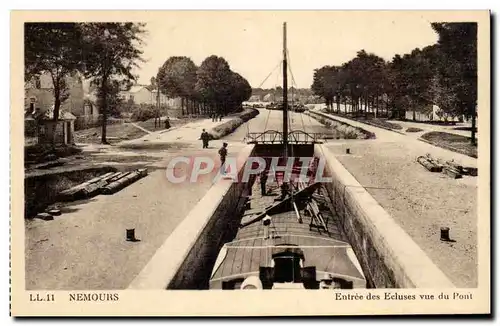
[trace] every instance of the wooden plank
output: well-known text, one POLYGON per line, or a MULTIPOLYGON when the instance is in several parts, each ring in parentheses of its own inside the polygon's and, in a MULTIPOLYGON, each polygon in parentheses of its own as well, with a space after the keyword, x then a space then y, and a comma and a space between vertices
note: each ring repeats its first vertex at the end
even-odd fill
POLYGON ((247 242, 247 244, 249 248, 248 249, 244 249, 243 254, 243 261, 241 269, 241 273, 245 273, 251 271, 251 267, 253 251, 255 251, 256 250, 252 248, 254 240, 247 242))
MULTIPOLYGON (((239 227, 244 227, 248 225, 259 221, 263 219, 267 215, 272 215, 281 211, 286 205, 290 204, 291 198, 292 197, 288 196, 283 200, 282 200, 277 203, 275 203, 272 207, 265 210, 250 221, 244 223, 239 227)), ((320 183, 316 183, 294 194, 294 199, 299 202, 309 196, 319 187, 320 183)))
POLYGON ((428 160, 429 159, 423 156, 421 156, 417 158, 417 162, 419 163, 431 172, 441 172, 443 168, 439 166, 428 160))
POLYGON ((238 248, 235 249, 235 255, 233 261, 232 269, 231 270, 231 274, 240 274, 242 269, 244 254, 246 249, 238 247, 238 248))
POLYGON ((228 249, 228 251, 225 259, 222 266, 221 267, 222 272, 221 273, 221 277, 223 277, 231 275, 232 267, 232 266, 234 262, 234 258, 236 253, 236 249, 228 249))
POLYGON ((462 174, 456 169, 449 166, 446 166, 443 170, 444 173, 449 176, 455 179, 462 178, 462 174))

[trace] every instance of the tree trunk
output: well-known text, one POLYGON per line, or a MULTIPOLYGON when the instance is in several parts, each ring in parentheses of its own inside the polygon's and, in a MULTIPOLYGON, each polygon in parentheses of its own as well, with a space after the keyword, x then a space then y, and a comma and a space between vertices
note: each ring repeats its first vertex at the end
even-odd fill
POLYGON ((51 138, 52 136, 51 143, 53 148, 55 149, 56 145, 56 136, 59 113, 61 104, 60 97, 60 91, 59 86, 55 87, 54 88, 54 101, 53 122, 52 131, 51 138))
POLYGON ((472 113, 471 122, 471 143, 472 145, 476 145, 476 109, 473 109, 472 113))
POLYGON ((102 109, 101 107, 102 113, 102 127, 101 140, 102 144, 108 144, 106 137, 106 133, 107 115, 107 80, 107 76, 104 76, 102 82, 101 88, 102 98, 102 109))
POLYGON ((365 99, 365 114, 370 113, 371 108, 370 105, 370 98, 367 94, 367 97, 365 99))

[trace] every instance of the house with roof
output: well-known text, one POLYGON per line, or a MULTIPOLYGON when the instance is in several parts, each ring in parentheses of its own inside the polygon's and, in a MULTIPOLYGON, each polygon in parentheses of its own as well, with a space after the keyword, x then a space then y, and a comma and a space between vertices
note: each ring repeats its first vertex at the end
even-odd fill
MULTIPOLYGON (((54 104, 53 84, 51 76, 49 73, 44 73, 34 77, 25 83, 25 103, 24 101, 25 111, 32 112, 36 109, 42 112, 51 108, 54 104)), ((84 84, 82 76, 77 73, 66 76, 65 80, 67 87, 68 98, 61 104, 61 108, 77 116, 85 115, 84 106, 84 100, 85 96, 84 91, 84 84)))
POLYGON ((53 106, 46 110, 35 109, 33 112, 25 111, 25 137, 36 140, 32 143, 45 144, 50 144, 54 139, 56 144, 63 144, 67 145, 74 144, 74 136, 76 116, 69 112, 67 108, 60 108, 57 122, 54 122, 54 106, 53 106))
POLYGON ((134 85, 128 90, 120 92, 120 96, 124 102, 131 102, 137 105, 155 105, 166 106, 170 109, 176 111, 181 109, 182 101, 180 97, 174 98, 168 96, 160 92, 159 101, 157 100, 158 92, 156 89, 152 89, 146 85, 134 85))
POLYGON ((58 121, 55 125, 53 121, 54 101, 54 88, 51 76, 48 72, 35 76, 25 83, 24 91, 25 91, 24 105, 25 119, 25 137, 30 137, 36 139, 38 143, 51 142, 53 133, 57 134, 55 137, 56 143, 73 144, 74 123, 78 116, 86 116, 85 105, 84 82, 82 76, 77 73, 72 74, 65 77, 65 81, 67 86, 67 98, 61 103, 58 121))

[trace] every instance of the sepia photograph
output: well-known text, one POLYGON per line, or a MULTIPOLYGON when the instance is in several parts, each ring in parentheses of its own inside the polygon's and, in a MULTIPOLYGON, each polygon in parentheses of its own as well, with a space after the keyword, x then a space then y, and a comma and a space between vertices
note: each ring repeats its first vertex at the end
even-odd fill
POLYGON ((490 313, 490 12, 484 11, 107 11, 11 12, 12 92, 11 102, 12 292, 12 315, 184 315, 317 315, 411 313, 490 313))

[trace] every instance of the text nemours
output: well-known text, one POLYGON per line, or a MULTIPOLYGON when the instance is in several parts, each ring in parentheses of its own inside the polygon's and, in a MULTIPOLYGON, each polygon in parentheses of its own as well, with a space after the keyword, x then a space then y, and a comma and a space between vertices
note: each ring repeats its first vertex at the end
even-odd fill
POLYGON ((93 302, 114 301, 118 301, 119 297, 118 293, 72 293, 70 294, 69 295, 69 301, 89 302, 93 302))

